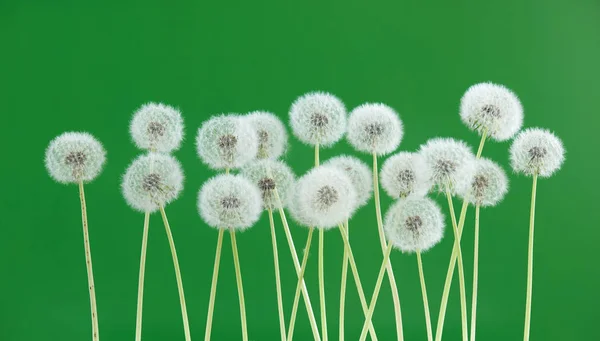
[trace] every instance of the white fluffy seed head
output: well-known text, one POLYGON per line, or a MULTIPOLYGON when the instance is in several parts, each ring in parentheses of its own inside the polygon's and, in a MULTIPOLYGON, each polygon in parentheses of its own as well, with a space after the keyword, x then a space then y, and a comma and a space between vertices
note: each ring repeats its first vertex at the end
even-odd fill
POLYGON ((331 166, 321 166, 314 169, 299 179, 295 187, 292 206, 292 216, 302 225, 326 229, 336 227, 350 218, 356 207, 356 192, 353 187, 352 182, 345 173, 338 169, 331 166))
POLYGON ((290 111, 290 125, 295 136, 302 142, 310 145, 314 145, 318 144, 324 147, 331 146, 342 138, 346 130, 346 109, 341 100, 330 94, 322 92, 312 92, 299 97, 292 105, 290 111))
POLYGON ((522 173, 529 176, 536 174, 542 177, 549 177, 562 166, 565 158, 565 152, 562 141, 558 137, 548 130, 539 128, 529 128, 519 134, 515 139, 510 149, 510 157, 513 170, 518 173, 522 173))
POLYGON ((214 117, 203 123, 199 129, 196 141, 197 152, 202 161, 212 169, 238 168, 256 158, 258 147, 258 139, 255 131, 250 124, 248 120, 243 119, 237 115, 230 114, 214 117))
POLYGON ((457 184, 463 183, 467 179, 471 178, 474 171, 474 162, 475 158, 471 150, 465 142, 449 138, 432 138, 420 147, 419 153, 431 171, 431 179, 433 183, 439 191, 446 191, 447 186, 453 194, 455 193, 457 184))
POLYGON ((260 189, 264 208, 274 210, 287 206, 290 196, 292 188, 295 182, 295 176, 290 167, 281 161, 266 159, 253 161, 242 168, 242 175, 246 177, 260 189))
POLYGON ((523 121, 523 108, 517 96, 510 90, 504 86, 491 83, 479 83, 470 87, 462 97, 460 107, 460 115, 463 122, 471 129, 476 131, 481 135, 485 129, 490 138, 499 141, 504 141, 510 139, 521 129, 523 121))
POLYGON ((386 105, 379 103, 375 104, 367 103, 356 108, 350 113, 348 125, 348 141, 358 151, 370 153, 376 153, 379 155, 385 155, 394 151, 399 145, 403 136, 403 125, 398 115, 393 109, 386 105))
POLYGON ((219 229, 229 229, 244 230, 254 225, 259 218, 262 211, 260 191, 257 186, 242 176, 238 175, 217 175, 206 182, 202 187, 199 193, 198 200, 198 207, 201 218, 210 226, 219 229))
POLYGON ((106 153, 101 143, 90 134, 82 132, 66 132, 53 139, 46 150, 45 157, 45 165, 51 177, 58 182, 67 184, 68 183, 90 182, 99 175, 105 162, 105 158, 106 153))
POLYGON ((371 198, 373 189, 372 172, 368 166, 364 162, 357 158, 352 156, 342 155, 328 160, 322 165, 327 166, 331 166, 344 172, 351 181, 356 193, 357 209, 367 204, 368 200, 371 198))
POLYGON ((133 140, 137 147, 141 149, 152 151, 168 153, 178 149, 184 136, 184 127, 181 113, 173 107, 159 103, 147 103, 136 111, 130 124, 130 133, 133 140))
POLYGON ((462 184, 458 185, 458 195, 473 205, 479 205, 483 207, 488 206, 494 206, 503 199, 508 190, 508 179, 503 169, 496 163, 488 159, 483 158, 475 161, 475 171, 471 178, 462 184))
POLYGON ((161 206, 165 206, 176 199, 180 194, 183 188, 184 175, 180 163, 173 157, 167 154, 150 152, 150 153, 137 157, 127 169, 123 177, 121 186, 124 197, 128 204, 133 208, 142 212, 154 212, 161 206))
POLYGON ((393 198, 406 197, 410 195, 425 196, 431 189, 433 185, 432 180, 432 173, 430 168, 421 155, 417 153, 405 152, 400 152, 386 159, 382 167, 380 179, 383 188, 389 196, 393 198))
POLYGON ((438 205, 432 200, 425 197, 420 198, 412 197, 400 199, 389 208, 385 216, 384 227, 388 240, 397 248, 404 252, 410 253, 418 251, 424 252, 436 245, 442 239, 444 230, 444 217, 438 205))
POLYGON ((252 128, 254 129, 258 139, 258 147, 257 158, 262 159, 277 159, 284 153, 287 147, 288 137, 285 127, 279 118, 272 113, 261 111, 255 111, 245 116, 252 128))

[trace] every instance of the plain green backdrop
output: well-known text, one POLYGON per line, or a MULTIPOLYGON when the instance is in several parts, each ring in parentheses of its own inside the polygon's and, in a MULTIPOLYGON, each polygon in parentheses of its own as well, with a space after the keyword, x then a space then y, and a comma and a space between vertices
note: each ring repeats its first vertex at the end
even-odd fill
MULTIPOLYGON (((194 340, 203 338, 217 232, 201 222, 196 209, 197 190, 213 173, 198 160, 193 142, 199 125, 213 114, 263 109, 273 111, 286 121, 289 106, 296 97, 314 89, 332 92, 341 98, 349 109, 368 101, 383 102, 397 109, 405 125, 405 137, 399 149, 411 151, 433 136, 452 136, 476 145, 479 137, 459 122, 459 98, 474 82, 491 81, 507 85, 519 95, 525 108, 525 126, 548 127, 564 140, 568 160, 554 177, 541 180, 538 186, 532 340, 589 340, 597 338, 600 273, 597 261, 600 217, 597 200, 600 52, 600 5, 597 0, 475 1, 432 2, 428 1, 240 1, 0 1, 1 212, 0 217, 0 340, 91 340, 90 318, 77 188, 52 182, 43 165, 43 153, 50 139, 67 130, 87 130, 103 141, 109 157, 103 174, 87 187, 91 240, 99 310, 100 334, 103 340, 131 340, 134 336, 138 272, 143 216, 127 207, 120 193, 120 178, 129 162, 139 153, 129 139, 128 124, 134 110, 147 101, 160 101, 180 108, 185 118, 187 139, 177 154, 187 174, 184 194, 167 208, 179 254, 194 340)), ((487 143, 483 154, 501 163, 510 174, 511 190, 499 207, 482 210, 478 336, 483 341, 522 339, 525 296, 530 179, 512 174, 508 162, 509 143, 487 143)), ((247 304, 250 340, 279 340, 272 256, 267 216, 263 215, 258 225, 238 237, 247 304)), ((183 340, 180 309, 170 252, 159 215, 151 217, 144 312, 144 340, 183 340)), ((406 341, 427 339, 415 255, 392 254, 401 298, 406 341)), ((214 321, 213 340, 241 340, 239 310, 230 243, 225 239, 214 321)), ((372 202, 351 220, 353 246, 366 293, 370 297, 381 259, 372 202)), ((330 339, 336 339, 342 247, 338 232, 326 233, 326 285, 330 339)), ((448 229, 444 241, 423 257, 434 325, 453 239, 448 229)), ((385 280, 374 321, 381 340, 395 340, 391 293, 385 280)), ((277 224, 285 305, 288 316, 296 280, 281 225, 277 224)), ((348 281, 347 340, 356 340, 364 319, 352 280, 348 281)), ((286 159, 299 175, 311 168, 312 150, 292 138, 286 159)), ((458 283, 455 277, 445 328, 445 340, 460 340, 458 283)), ((468 216, 464 246, 468 292, 472 270, 472 209, 468 216)), ((318 306, 315 248, 306 275, 314 307, 318 306)), ((306 314, 300 310, 295 339, 312 340, 306 314)), ((344 140, 321 153, 322 158, 353 152, 344 140)), ((293 225, 292 231, 299 251, 306 240, 307 230, 293 225)), ((383 210, 391 203, 384 194, 383 210)), ((444 205, 443 197, 432 196, 444 205)))

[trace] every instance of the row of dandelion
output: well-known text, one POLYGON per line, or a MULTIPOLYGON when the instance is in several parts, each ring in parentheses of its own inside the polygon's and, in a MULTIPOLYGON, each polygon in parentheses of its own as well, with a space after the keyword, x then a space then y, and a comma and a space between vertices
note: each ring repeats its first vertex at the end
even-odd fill
MULTIPOLYGON (((476 153, 464 141, 439 137, 428 140, 415 152, 397 151, 403 137, 404 125, 393 108, 381 103, 369 103, 358 106, 348 114, 342 101, 329 93, 315 92, 301 96, 290 106, 289 121, 294 136, 314 149, 314 167, 300 177, 280 159, 287 149, 288 137, 285 126, 276 115, 266 112, 255 112, 245 115, 217 115, 203 123, 196 136, 197 155, 204 164, 220 173, 203 184, 197 198, 198 212, 205 223, 218 231, 204 340, 210 341, 224 234, 228 232, 232 247, 239 301, 242 340, 249 341, 244 295, 242 271, 235 233, 254 227, 263 211, 268 213, 273 253, 279 327, 282 341, 291 341, 301 299, 308 316, 314 340, 328 341, 327 307, 324 286, 325 230, 337 229, 344 244, 341 274, 339 316, 339 340, 345 340, 347 277, 352 276, 361 305, 364 321, 359 340, 379 339, 372 319, 384 278, 388 277, 393 300, 397 340, 404 340, 400 297, 390 256, 393 249, 416 254, 424 308, 427 340, 442 341, 445 314, 454 271, 458 270, 463 341, 476 341, 480 208, 498 204, 508 192, 508 179, 503 169, 493 161, 482 157, 485 142, 513 140, 509 153, 513 171, 532 177, 532 189, 527 283, 525 299, 524 341, 529 340, 532 302, 534 221, 537 179, 548 177, 561 167, 565 153, 561 141, 548 130, 537 128, 522 129, 523 109, 518 97, 504 86, 481 82, 469 88, 461 99, 459 116, 465 125, 482 137, 476 153), (454 241, 435 330, 431 322, 422 255, 442 240, 445 218, 440 206, 428 197, 432 192, 445 196, 454 241), (351 221, 355 211, 372 202, 377 213, 369 227, 378 230, 382 259, 373 291, 364 290, 350 242, 351 221), (280 272, 276 225, 281 227, 288 245, 297 278, 294 294, 293 307, 284 307, 280 272), (461 240, 469 205, 475 208, 472 300, 468 308, 461 240), (318 235, 318 322, 304 277, 315 231, 318 235), (354 156, 338 155, 321 162, 319 153, 345 138, 356 151, 373 156, 370 166, 354 156), (288 215, 299 225, 307 227, 306 245, 297 248, 290 232, 288 215), (379 186, 396 201, 382 214, 379 186), (456 211, 453 201, 457 198, 463 201, 461 209, 456 211), (378 160, 387 155, 380 170, 378 160), (282 224, 275 224, 277 214, 282 224)), ((127 168, 122 179, 122 194, 133 209, 144 213, 139 279, 135 340, 141 340, 145 263, 150 214, 159 211, 168 237, 178 286, 185 340, 191 340, 182 275, 165 207, 179 196, 183 188, 184 175, 180 163, 170 153, 180 147, 184 133, 181 112, 167 105, 148 103, 135 112, 130 127, 131 139, 142 152, 127 168)), ((99 175, 105 161, 105 150, 91 134, 67 132, 52 140, 46 152, 46 168, 57 182, 78 184, 82 210, 83 232, 90 298, 93 341, 99 340, 99 329, 85 199, 84 186, 99 175)))

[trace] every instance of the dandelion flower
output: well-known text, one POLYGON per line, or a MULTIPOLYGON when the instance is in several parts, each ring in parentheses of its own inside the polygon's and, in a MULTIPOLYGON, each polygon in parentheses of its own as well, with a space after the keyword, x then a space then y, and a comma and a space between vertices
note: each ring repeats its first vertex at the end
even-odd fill
POLYGON ((288 136, 285 127, 279 118, 272 113, 261 111, 255 111, 245 116, 256 133, 258 140, 258 150, 257 157, 261 159, 277 159, 285 152, 288 140, 288 136))
POLYGON ((393 198, 404 197, 411 195, 424 196, 428 193, 432 186, 431 177, 432 177, 431 170, 428 165, 420 154, 407 152, 400 152, 390 157, 384 162, 381 172, 381 185, 389 196, 393 198))
POLYGON ((403 136, 403 125, 398 115, 393 109, 386 105, 382 104, 372 104, 364 104, 356 108, 350 113, 348 125, 348 140, 351 145, 359 151, 381 155, 389 154, 395 150, 399 145, 403 136))
POLYGON ((510 157, 513 170, 518 173, 522 173, 529 176, 536 174, 542 177, 549 177, 562 166, 565 158, 565 151, 561 140, 551 132, 547 130, 539 128, 529 128, 518 135, 515 139, 510 149, 510 157))
POLYGON ((184 135, 184 128, 181 113, 173 107, 159 103, 146 103, 135 112, 130 125, 130 133, 136 146, 141 149, 167 153, 179 149, 182 140, 184 135))
POLYGON ((320 166, 312 170, 298 180, 293 198, 295 202, 292 206, 293 216, 299 218, 299 222, 309 226, 313 226, 321 228, 332 228, 349 219, 356 207, 356 192, 353 187, 352 182, 346 174, 340 170, 331 166, 320 166))
POLYGON ((367 204, 368 200, 371 198, 373 189, 372 180, 372 173, 369 167, 361 160, 355 157, 343 155, 328 160, 322 165, 331 166, 344 172, 351 181, 356 193, 357 209, 367 204))
POLYGON ((82 182, 86 183, 91 181, 99 175, 105 162, 105 151, 101 143, 91 135, 87 133, 71 132, 67 132, 60 135, 51 141, 46 151, 45 158, 45 164, 48 171, 52 178, 61 183, 77 183, 82 182))
POLYGON ((483 207, 488 206, 493 206, 503 199, 508 190, 508 179, 502 168, 494 162, 488 159, 483 158, 475 161, 475 171, 471 178, 463 184, 459 185, 458 194, 465 200, 474 205, 478 205, 483 207))
POLYGON ((211 227, 243 230, 252 226, 259 218, 262 211, 261 200, 261 193, 258 187, 247 179, 239 175, 218 175, 207 181, 202 187, 199 193, 198 200, 198 206, 199 212, 203 220, 211 227))
POLYGON ((504 86, 491 83, 480 83, 470 87, 461 99, 460 110, 460 115, 463 122, 471 129, 477 131, 480 135, 485 131, 488 137, 498 141, 504 141, 510 139, 521 129, 523 121, 523 108, 517 96, 510 90, 504 86))
POLYGON ((152 152, 147 154, 139 156, 133 161, 124 174, 122 182, 122 188, 123 194, 128 204, 133 208, 142 212, 153 212, 176 199, 180 194, 183 188, 184 175, 180 163, 172 156, 165 154, 152 152))
POLYGON ((343 103, 336 97, 330 94, 321 92, 313 92, 304 95, 299 98, 293 103, 289 113, 290 117, 290 122, 294 135, 302 142, 310 145, 331 146, 342 138, 346 128, 346 109, 343 103))
POLYGON ((242 168, 242 175, 258 186, 261 192, 263 205, 265 209, 275 210, 286 206, 289 200, 291 190, 295 181, 295 176, 290 167, 280 161, 265 159, 251 162, 242 168), (277 200, 278 196, 281 201, 277 200), (275 193, 277 189, 277 196, 275 193))
POLYGON ((421 146, 419 153, 423 158, 425 162, 431 170, 431 179, 434 185, 441 191, 445 191, 447 186, 451 191, 455 191, 456 184, 460 184, 467 179, 471 178, 474 171, 474 162, 475 158, 467 144, 461 141, 450 138, 433 138, 421 146))
POLYGON ((404 252, 410 253, 419 251, 423 252, 429 249, 438 243, 443 238, 444 222, 444 218, 440 208, 434 201, 428 198, 423 198, 411 197, 400 199, 391 206, 386 214, 384 225, 387 237, 394 246, 404 252))
POLYGON ((255 158, 258 150, 258 139, 256 133, 248 121, 243 119, 237 115, 223 115, 214 117, 207 121, 199 128, 196 140, 197 152, 202 161, 210 167, 214 169, 233 168, 238 168, 242 166, 255 158))

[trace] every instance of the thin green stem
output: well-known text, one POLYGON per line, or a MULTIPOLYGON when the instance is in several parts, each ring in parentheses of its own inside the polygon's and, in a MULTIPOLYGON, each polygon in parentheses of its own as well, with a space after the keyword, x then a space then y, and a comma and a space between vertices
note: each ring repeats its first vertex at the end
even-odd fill
POLYGON ((319 150, 320 146, 318 142, 316 145, 315 143, 314 158, 315 158, 314 163, 315 167, 318 167, 320 163, 320 161, 319 150))
MULTIPOLYGON (((373 161, 373 178, 374 196, 377 222, 380 241, 382 252, 384 252, 386 247, 385 236, 383 228, 383 222, 380 202, 378 174, 377 153, 372 153, 373 161)), ((392 297, 394 305, 395 317, 396 321, 397 337, 399 341, 404 341, 403 332, 402 319, 399 295, 395 278, 391 262, 388 261, 386 269, 391 289, 392 297)))
POLYGON ((319 238, 318 261, 318 277, 319 281, 320 303, 321 327, 323 341, 327 341, 328 339, 327 325, 326 312, 325 289, 324 276, 324 229, 319 229, 319 238))
POLYGON ((532 191, 530 213, 529 239, 528 252, 528 268, 527 285, 526 308, 525 318, 524 335, 524 341, 529 341, 531 320, 532 295, 533 275, 533 258, 534 236, 535 209, 536 201, 537 181, 538 175, 537 173, 533 175, 532 191))
MULTIPOLYGON (((309 255, 312 239, 314 228, 310 228, 309 231, 302 261, 298 274, 298 282, 296 287, 289 326, 289 329, 287 335, 288 341, 292 341, 294 331, 295 323, 299 301, 301 288, 306 288, 304 281, 304 275, 309 255)), ((313 320, 311 320, 311 324, 316 322, 313 314, 313 320)), ((317 332, 317 338, 314 340, 320 340, 319 334, 317 332)))
POLYGON ((90 302, 92 326, 93 341, 99 341, 99 330, 95 289, 92 262, 91 249, 89 239, 87 208, 85 196, 84 185, 81 180, 79 183, 79 192, 81 208, 84 244, 85 256, 88 281, 88 286, 90 298, 90 302))
POLYGON ((138 289, 138 301, 137 305, 136 328, 136 332, 135 341, 141 341, 142 329, 142 318, 143 304, 144 282, 145 273, 146 255, 150 213, 146 212, 145 214, 144 223, 141 254, 139 274, 138 289))
POLYGON ((286 340, 286 332, 284 315, 280 274, 278 256, 278 251, 276 234, 274 225, 273 212, 269 207, 268 212, 272 241, 274 261, 275 276, 276 284, 276 291, 278 308, 280 327, 281 339, 284 341, 286 340))
POLYGON ((477 153, 476 157, 478 160, 481 156, 486 139, 487 139, 488 133, 487 129, 484 129, 480 142, 477 153))
POLYGON ((470 341, 475 341, 476 331, 476 319, 477 305, 478 283, 478 267, 479 245, 479 234, 480 212, 480 206, 476 204, 475 209, 475 223, 474 230, 475 228, 474 245, 474 254, 473 277, 472 297, 471 320, 471 328, 470 341))
POLYGON ((232 246, 233 258, 235 270, 237 286, 239 299, 240 313, 241 322, 242 334, 243 341, 248 341, 248 336, 246 314, 245 305, 244 294, 240 264, 237 245, 236 240, 235 231, 232 229, 230 229, 231 242, 232 246))
POLYGON ((429 341, 432 341, 433 339, 432 327, 430 314, 429 307, 427 291, 425 281, 423 268, 420 249, 416 251, 417 259, 420 281, 421 285, 423 302, 424 306, 425 320, 426 320, 427 336, 429 341))
MULTIPOLYGON (((343 260, 342 269, 341 279, 340 294, 340 300, 339 323, 339 340, 344 341, 345 337, 345 320, 344 322, 345 314, 345 305, 347 281, 348 263, 348 249, 344 246, 343 260)), ((349 223, 346 219, 345 228, 349 240, 349 223)))
POLYGON ((216 294, 218 279, 222 246, 224 231, 226 230, 222 228, 219 230, 216 250, 212 281, 210 295, 209 304, 205 334, 205 341, 209 341, 211 336, 212 323, 213 317, 216 294))
POLYGON ((181 274, 176 250, 170 226, 163 206, 159 207, 165 228, 169 243, 172 255, 175 271, 179 294, 181 308, 184 328, 185 340, 187 341, 191 341, 191 337, 188 318, 186 306, 185 297, 181 274))

